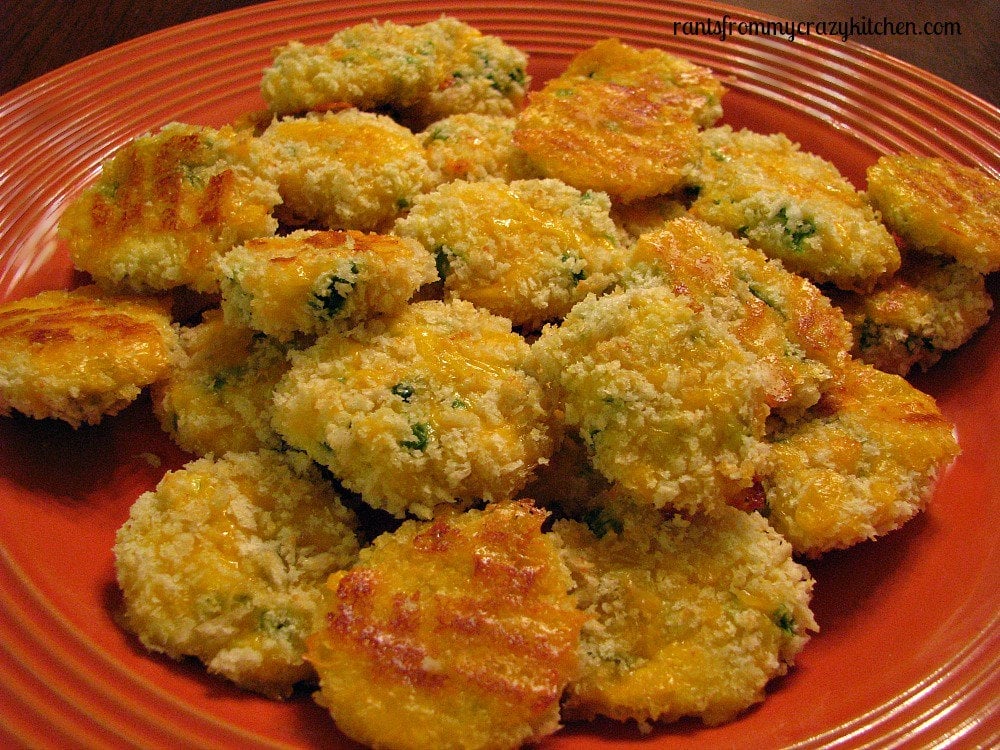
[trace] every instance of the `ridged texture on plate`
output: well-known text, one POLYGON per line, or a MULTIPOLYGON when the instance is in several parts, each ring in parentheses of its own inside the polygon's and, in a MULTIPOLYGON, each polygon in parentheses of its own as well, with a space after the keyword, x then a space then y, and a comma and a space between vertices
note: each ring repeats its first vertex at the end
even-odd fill
MULTIPOLYGON (((68 264, 59 257, 53 229, 62 205, 98 173, 100 161, 132 137, 174 119, 215 126, 262 104, 257 89, 272 48, 293 38, 316 44, 343 27, 373 19, 423 23, 446 12, 529 52, 536 82, 558 73, 574 53, 609 35, 636 46, 660 46, 728 77, 727 122, 759 130, 782 131, 838 163, 860 188, 864 168, 879 154, 900 150, 947 156, 1000 177, 1000 112, 982 101, 911 66, 862 47, 827 38, 796 39, 673 35, 673 23, 731 16, 761 18, 721 5, 697 3, 550 1, 519 8, 505 0, 480 0, 472 10, 465 2, 307 2, 303 0, 254 6, 141 38, 59 69, 0 99, 0 299, 68 280, 68 264)), ((233 699, 222 716, 213 708, 220 700, 215 683, 202 683, 183 696, 174 695, 150 678, 160 668, 123 641, 108 618, 109 606, 99 584, 75 596, 58 587, 58 574, 41 569, 26 540, 38 531, 0 527, 0 675, 0 744, 30 746, 276 748, 336 741, 303 701, 286 709, 290 722, 275 721, 271 707, 233 699)), ((943 625, 970 633, 963 645, 950 649, 932 632, 934 667, 914 675, 892 672, 911 687, 853 717, 809 734, 772 719, 781 711, 800 714, 796 680, 809 681, 809 673, 797 675, 762 708, 739 724, 717 730, 663 735, 663 744, 672 748, 754 742, 770 747, 886 747, 906 741, 921 746, 946 737, 968 745, 991 745, 998 737, 989 721, 998 691, 998 618, 994 586, 964 581, 963 609, 940 614, 943 625)), ((110 532, 89 530, 88 523, 109 524, 106 506, 89 515, 86 499, 68 511, 57 504, 51 523, 75 524, 110 549, 110 532)), ((34 489, 0 475, 3 508, 31 508, 31 518, 46 519, 45 504, 30 505, 34 489)), ((551 746, 586 746, 586 732, 557 736, 551 746)), ((995 556, 972 573, 992 582, 997 572, 995 556)), ((127 513, 127 499, 118 499, 117 517, 127 513)))

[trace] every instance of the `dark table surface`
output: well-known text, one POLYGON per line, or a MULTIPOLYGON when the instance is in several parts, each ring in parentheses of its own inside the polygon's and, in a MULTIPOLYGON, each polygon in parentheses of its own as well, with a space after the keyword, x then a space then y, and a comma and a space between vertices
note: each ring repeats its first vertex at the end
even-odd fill
MULTIPOLYGON (((921 32, 926 27, 932 33, 858 35, 854 40, 926 69, 995 105, 1000 105, 1000 44, 1000 4, 992 0, 962 3, 951 0, 894 0, 864 3, 839 0, 832 2, 791 2, 787 0, 747 0, 738 5, 795 21, 865 21, 912 22, 921 32)), ((0 29, 0 95, 62 65, 115 44, 166 27, 227 10, 254 4, 249 0, 5 0, 0 29)))

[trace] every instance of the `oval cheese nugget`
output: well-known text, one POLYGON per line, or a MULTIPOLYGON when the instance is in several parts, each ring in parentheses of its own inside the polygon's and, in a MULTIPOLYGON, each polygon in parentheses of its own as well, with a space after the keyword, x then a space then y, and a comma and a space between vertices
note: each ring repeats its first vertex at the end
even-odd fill
POLYGON ((579 634, 583 617, 567 592, 572 584, 551 537, 540 530, 545 514, 525 502, 502 502, 457 515, 449 511, 430 522, 407 522, 395 532, 378 537, 352 570, 331 575, 319 630, 308 640, 308 657, 320 675, 319 701, 328 708, 338 727, 350 737, 369 746, 391 749, 417 748, 517 748, 554 732, 559 727, 559 701, 566 684, 577 673, 579 634))

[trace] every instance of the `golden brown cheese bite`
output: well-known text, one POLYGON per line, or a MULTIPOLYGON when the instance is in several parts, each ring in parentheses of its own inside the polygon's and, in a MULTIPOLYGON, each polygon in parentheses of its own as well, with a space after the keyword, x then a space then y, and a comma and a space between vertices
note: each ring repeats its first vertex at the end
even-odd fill
POLYGON ((428 519, 435 504, 509 499, 529 481, 536 466, 551 454, 553 430, 539 384, 523 370, 530 348, 511 328, 510 322, 464 302, 423 301, 411 305, 395 317, 372 322, 345 335, 330 332, 309 349, 292 355, 293 367, 276 389, 274 426, 289 444, 305 451, 369 504, 400 516, 407 512, 428 519))
POLYGON ((782 134, 765 135, 723 126, 701 132, 699 157, 689 169, 685 180, 687 187, 698 195, 688 211, 694 216, 746 239, 772 257, 781 260, 789 269, 802 274, 817 283, 831 282, 841 288, 864 291, 871 289, 878 280, 896 271, 901 263, 898 248, 865 199, 830 162, 806 152, 782 134))
POLYGON ((278 449, 283 444, 270 425, 273 388, 290 366, 286 358, 286 347, 274 340, 243 326, 228 325, 219 310, 205 312, 202 323, 180 331, 184 355, 180 364, 169 372, 152 390, 153 409, 163 428, 182 449, 198 455, 253 451, 263 448, 278 449))
POLYGON ((371 317, 399 311, 422 284, 438 280, 433 257, 416 241, 398 237, 353 231, 317 231, 300 230, 284 236, 253 240, 225 255, 220 261, 222 308, 228 322, 247 326, 283 341, 289 341, 298 334, 320 334, 335 325, 348 328, 371 317))
POLYGON ((270 67, 265 70, 260 91, 271 109, 280 114, 292 114, 346 104, 367 110, 389 107, 421 127, 448 115, 468 112, 510 115, 521 105, 528 82, 524 53, 451 17, 443 17, 418 26, 374 22, 360 24, 340 31, 324 44, 307 46, 295 41, 278 49, 270 67))
POLYGON ((358 549, 354 517, 307 459, 299 460, 272 452, 228 454, 219 460, 199 459, 165 476, 154 491, 140 495, 117 534, 114 549, 118 582, 124 594, 126 626, 150 649, 178 659, 195 655, 212 671, 243 687, 273 697, 287 697, 297 682, 315 677, 312 667, 304 661, 305 639, 311 632, 327 576, 354 563, 358 549))
POLYGON ((722 85, 709 70, 658 49, 638 50, 608 38, 576 56, 562 74, 531 95, 527 106, 518 116, 514 139, 546 176, 557 178, 582 190, 600 190, 627 202, 668 192, 681 181, 683 167, 696 156, 698 128, 712 125, 721 115, 722 85))
POLYGON ((719 229, 697 220, 684 217, 664 223, 660 228, 642 235, 632 248, 625 277, 630 285, 661 283, 697 305, 704 305, 723 321, 744 347, 756 354, 764 368, 768 369, 766 403, 785 417, 796 416, 818 400, 821 387, 831 376, 830 368, 841 366, 851 345, 850 328, 840 313, 812 283, 786 270, 778 261, 768 260, 764 254, 719 229))
POLYGON ((792 560, 792 547, 758 514, 727 508, 715 518, 664 516, 652 508, 638 506, 616 489, 596 499, 582 521, 558 521, 552 529, 562 542, 564 557, 573 575, 578 604, 591 618, 582 628, 582 675, 571 683, 564 705, 564 718, 591 719, 601 715, 621 721, 634 720, 644 727, 650 722, 669 722, 685 716, 699 717, 710 726, 731 720, 748 707, 763 700, 766 683, 787 671, 817 626, 809 607, 813 581, 807 569, 792 560))
POLYGON ((349 737, 370 746, 390 749, 419 748, 517 748, 542 738, 559 728, 559 700, 567 683, 577 673, 579 636, 582 618, 568 592, 572 583, 550 535, 540 532, 545 514, 524 502, 502 502, 458 515, 447 511, 430 522, 407 522, 395 532, 378 537, 353 569, 330 576, 321 626, 308 642, 308 657, 320 675, 319 701, 328 708, 338 727, 349 737))
POLYGON ((853 330, 853 355, 881 370, 905 376, 914 365, 926 370, 938 361, 945 352, 956 349, 969 340, 976 331, 988 322, 993 303, 981 274, 945 257, 908 253, 899 272, 880 284, 870 294, 842 293, 831 297, 843 311, 853 330))
POLYGON ((945 159, 899 154, 881 157, 868 171, 868 196, 889 227, 913 246, 927 252, 951 256, 960 263, 981 273, 989 273, 1000 269, 1000 181, 977 169, 958 164, 945 159))
POLYGON ((277 185, 283 200, 282 215, 291 222, 316 221, 330 229, 380 230, 410 205, 414 197, 432 184, 432 176, 419 140, 413 133, 386 116, 350 109, 274 121, 256 142, 255 152, 259 170, 277 185))
POLYGON ((592 452, 593 466, 647 504, 690 512, 716 513, 750 486, 766 451, 762 442, 768 410, 765 400, 767 371, 718 319, 663 286, 639 287, 579 302, 559 326, 548 326, 532 347, 532 367, 564 410, 566 423, 576 428, 592 452))
POLYGON ((271 212, 281 200, 273 184, 257 175, 250 164, 250 136, 225 127, 220 130, 171 122, 155 133, 143 135, 121 148, 103 164, 99 179, 68 205, 59 223, 59 236, 67 243, 74 266, 89 273, 102 287, 123 287, 141 291, 188 286, 203 292, 218 291, 214 264, 218 255, 251 238, 273 234, 278 225, 271 212))
POLYGON ((556 180, 525 180, 508 183, 495 179, 477 182, 455 181, 417 198, 410 213, 395 224, 393 234, 415 238, 435 257, 447 296, 464 299, 531 331, 546 321, 560 318, 589 293, 601 293, 614 284, 623 263, 623 245, 609 214, 610 205, 606 195, 588 191, 583 193, 556 180))
POLYGON ((495 177, 509 181, 539 177, 538 170, 531 166, 526 154, 513 143, 515 121, 513 117, 470 113, 453 115, 438 121, 427 127, 419 136, 424 147, 428 162, 439 184, 457 179, 478 180, 495 177))
POLYGON ((770 522, 792 544, 796 552, 814 558, 831 549, 843 548, 880 536, 899 527, 926 507, 939 475, 960 452, 951 424, 941 413, 932 397, 917 390, 901 377, 877 370, 869 365, 853 361, 841 371, 813 411, 774 436, 769 460, 761 473, 770 522))
POLYGON ((58 418, 78 428, 82 423, 95 424, 104 416, 116 414, 137 398, 142 388, 164 377, 177 355, 178 340, 165 306, 156 301, 106 295, 93 285, 71 291, 55 290, 0 305, 0 414, 9 415, 13 409, 37 419, 58 418))

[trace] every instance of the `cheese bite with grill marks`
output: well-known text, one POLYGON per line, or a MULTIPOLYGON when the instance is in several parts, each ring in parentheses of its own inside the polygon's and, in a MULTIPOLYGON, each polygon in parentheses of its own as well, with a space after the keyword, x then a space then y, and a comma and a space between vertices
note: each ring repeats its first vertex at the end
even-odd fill
POLYGON ((55 290, 0 305, 0 415, 8 415, 14 410, 37 419, 58 418, 77 428, 83 423, 96 424, 105 416, 116 414, 137 398, 143 388, 166 376, 178 355, 177 333, 171 323, 167 305, 152 299, 139 299, 109 295, 92 285, 71 291, 55 290))
POLYGON ((610 38, 577 55, 561 75, 551 80, 538 92, 531 94, 527 107, 518 114, 514 141, 547 176, 557 178, 582 190, 599 190, 627 202, 668 192, 680 183, 684 167, 696 156, 698 128, 710 126, 722 115, 721 100, 724 89, 710 70, 657 49, 639 50, 610 38))
POLYGON ((271 212, 281 200, 273 183, 260 177, 251 166, 251 136, 225 127, 220 130, 172 122, 157 132, 139 137, 123 147, 103 164, 100 177, 67 207, 59 222, 59 236, 66 242, 72 262, 78 269, 88 272, 101 286, 146 291, 188 286, 202 292, 218 291, 215 263, 220 254, 251 238, 273 234, 278 226, 271 212))
POLYGON ((701 132, 699 156, 687 171, 686 186, 698 195, 688 211, 694 216, 747 239, 770 257, 781 260, 787 267, 817 283, 831 282, 842 289, 869 291, 878 280, 898 270, 901 259, 896 244, 865 199, 830 162, 806 152, 782 134, 765 135, 723 126, 701 132))
POLYGON ((494 36, 486 35, 454 18, 444 17, 419 26, 374 22, 361 24, 339 31, 325 44, 313 45, 292 42, 276 50, 272 64, 264 72, 260 91, 271 110, 284 116, 348 104, 366 110, 390 108, 422 127, 437 119, 460 113, 513 115, 523 100, 528 83, 525 54, 494 36))
POLYGON ((458 515, 447 508, 430 522, 407 521, 396 532, 379 536, 353 569, 330 576, 318 630, 308 641, 308 658, 319 672, 321 689, 316 699, 329 710, 338 727, 351 738, 372 747, 403 750, 408 748, 513 749, 539 740, 559 728, 559 700, 567 683, 579 672, 579 632, 584 619, 568 592, 572 584, 552 537, 540 530, 546 514, 525 502, 501 502, 458 515))
POLYGON ((662 286, 636 288, 578 302, 560 326, 547 326, 532 347, 532 370, 548 386, 568 425, 576 428, 591 450, 594 467, 629 491, 642 503, 689 512, 718 513, 750 486, 767 450, 762 441, 768 410, 765 397, 769 373, 721 322, 702 307, 662 286))
POLYGON ((309 461, 267 452, 230 454, 218 460, 198 459, 166 475, 154 490, 137 498, 124 525, 118 530, 114 549, 117 579, 125 597, 125 624, 150 649, 177 659, 195 655, 210 670, 245 688, 276 698, 289 697, 296 682, 315 679, 315 672, 304 659, 306 637, 312 632, 315 613, 321 602, 324 582, 331 573, 348 567, 357 559, 356 519, 309 461))
POLYGON ((969 340, 977 330, 988 322, 993 303, 981 274, 943 256, 932 256, 912 252, 905 255, 899 272, 880 284, 871 294, 842 293, 831 297, 843 311, 853 330, 853 355, 881 370, 905 376, 914 365, 926 370, 939 361, 944 353, 956 349, 969 340))
POLYGON ((951 424, 942 414, 931 396, 924 394, 897 375, 885 373, 861 362, 851 362, 829 387, 818 405, 806 417, 773 436, 770 456, 761 474, 771 524, 791 543, 797 553, 814 558, 831 549, 846 548, 896 529, 925 508, 939 475, 960 452, 951 424))
POLYGON ((887 225, 911 245, 926 252, 951 256, 960 263, 981 273, 989 273, 1000 270, 1000 181, 977 169, 958 164, 945 159, 900 154, 881 157, 867 172, 867 197, 880 212, 887 225))
POLYGON ((305 451, 369 504, 402 517, 406 512, 427 519, 437 503, 509 500, 529 481, 537 464, 547 459, 553 447, 553 430, 539 384, 523 370, 529 351, 528 343, 511 331, 510 322, 464 302, 423 301, 411 305, 395 317, 374 321, 345 335, 330 332, 309 349, 292 355, 293 367, 276 389, 274 426, 289 444, 305 451))
POLYGON ((299 334, 320 334, 335 326, 348 328, 374 316, 400 311, 420 286, 438 280, 433 257, 415 240, 350 230, 320 232, 301 230, 284 236, 253 240, 227 254, 220 262, 222 306, 227 322, 247 326, 283 341, 289 341, 299 334))
POLYGON ((430 187, 433 181, 420 141, 413 133, 386 116, 350 110, 275 120, 257 141, 255 151, 259 170, 277 185, 283 199, 282 216, 291 222, 317 221, 326 228, 376 231, 386 226, 412 203, 415 196, 430 187))
POLYGON ((152 388, 153 409, 162 427, 182 449, 198 455, 222 455, 228 452, 246 452, 266 448, 279 449, 283 443, 270 426, 271 400, 274 387, 290 366, 286 357, 286 347, 274 340, 243 326, 228 325, 220 310, 205 312, 201 324, 181 331, 181 341, 184 355, 180 364, 152 388))
POLYGON ((727 508, 716 517, 664 516, 648 506, 640 507, 619 490, 611 490, 596 499, 582 521, 558 521, 552 529, 562 543, 563 556, 572 573, 579 607, 591 617, 581 632, 582 674, 569 685, 563 717, 590 720, 603 715, 619 721, 634 720, 643 728, 652 722, 670 722, 686 716, 700 717, 706 725, 722 724, 763 699, 767 682, 787 672, 817 626, 809 606, 814 581, 806 568, 792 560, 792 547, 758 514, 727 508))
POLYGON ((417 239, 436 259, 447 297, 465 299, 528 330, 540 328, 543 322, 560 318, 589 293, 600 293, 613 286, 623 263, 624 246, 609 215, 610 205, 606 194, 578 191, 557 180, 526 180, 509 183, 493 179, 479 182, 457 181, 439 186, 435 191, 418 197, 408 215, 397 222, 392 233, 417 239))
POLYGON ((494 177, 509 181, 540 177, 538 170, 531 166, 525 153, 514 144, 513 137, 515 122, 514 117, 471 113, 454 115, 435 122, 419 134, 429 164, 440 184, 457 179, 478 180, 494 177))
POLYGON ((842 315, 812 283, 786 270, 778 261, 768 260, 764 254, 719 229, 692 218, 681 217, 641 236, 632 248, 625 277, 628 285, 662 284, 697 305, 704 305, 719 319, 725 321, 742 346, 757 355, 762 366, 768 370, 766 404, 787 418, 799 415, 818 400, 823 383, 831 378, 831 369, 842 366, 851 344, 850 329, 842 315))

